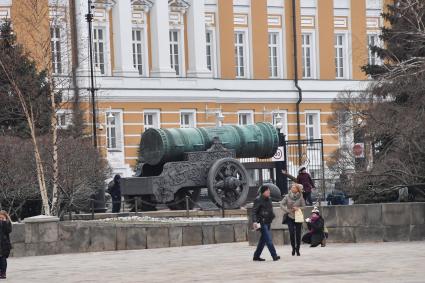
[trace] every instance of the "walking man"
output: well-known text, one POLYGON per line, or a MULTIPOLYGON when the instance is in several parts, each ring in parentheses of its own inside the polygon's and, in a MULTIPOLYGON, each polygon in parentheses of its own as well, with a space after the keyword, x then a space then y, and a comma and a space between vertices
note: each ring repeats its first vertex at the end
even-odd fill
POLYGON ((273 210, 272 202, 270 196, 270 189, 266 186, 262 186, 260 189, 260 195, 256 198, 254 202, 252 220, 253 218, 253 229, 261 231, 261 236, 254 254, 253 261, 264 261, 266 260, 260 257, 263 250, 266 245, 274 261, 280 260, 280 256, 277 255, 275 248, 272 241, 272 237, 270 227, 272 222, 275 217, 273 210))

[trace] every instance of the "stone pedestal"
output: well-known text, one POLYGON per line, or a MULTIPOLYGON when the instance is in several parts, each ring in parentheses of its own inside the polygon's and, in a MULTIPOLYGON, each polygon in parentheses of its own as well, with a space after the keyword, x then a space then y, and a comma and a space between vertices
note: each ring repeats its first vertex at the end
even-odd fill
POLYGON ((25 244, 27 252, 26 255, 48 255, 57 253, 58 230, 59 218, 57 217, 40 215, 40 216, 31 217, 24 220, 25 226, 25 244))

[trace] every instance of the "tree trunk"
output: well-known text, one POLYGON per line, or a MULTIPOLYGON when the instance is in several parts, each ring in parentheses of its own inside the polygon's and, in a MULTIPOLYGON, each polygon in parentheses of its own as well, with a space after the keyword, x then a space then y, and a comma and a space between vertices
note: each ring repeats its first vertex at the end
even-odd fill
POLYGON ((44 170, 42 160, 37 141, 36 136, 34 125, 34 121, 32 113, 31 105, 27 106, 25 99, 22 93, 17 85, 15 81, 10 75, 3 62, 0 57, 0 65, 5 73, 15 92, 18 97, 20 103, 26 118, 30 131, 32 143, 34 147, 34 154, 36 163, 37 177, 41 196, 43 205, 44 214, 50 217, 51 213, 49 203, 45 178, 44 170))
POLYGON ((58 162, 58 156, 57 133, 57 118, 56 114, 55 95, 53 89, 53 80, 50 80, 50 85, 51 105, 52 111, 51 118, 52 140, 52 157, 53 161, 52 168, 53 172, 52 181, 52 202, 51 207, 52 211, 51 211, 53 215, 56 215, 58 211, 57 205, 58 203, 58 177, 59 173, 58 162))

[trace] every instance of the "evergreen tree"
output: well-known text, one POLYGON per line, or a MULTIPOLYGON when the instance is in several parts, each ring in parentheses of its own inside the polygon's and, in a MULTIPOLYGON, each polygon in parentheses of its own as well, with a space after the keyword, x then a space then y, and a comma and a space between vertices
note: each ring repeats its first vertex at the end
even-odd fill
MULTIPOLYGON (((417 201, 425 200, 425 129, 424 125, 425 117, 425 0, 396 0, 383 15, 387 25, 382 28, 381 44, 371 48, 381 60, 380 65, 367 65, 363 67, 364 72, 373 78, 367 91, 359 97, 341 96, 334 104, 335 114, 338 118, 338 112, 345 111, 350 113, 354 123, 350 126, 353 133, 356 129, 356 121, 361 126, 361 130, 365 133, 364 140, 367 149, 372 145, 372 150, 367 152, 367 157, 373 157, 367 167, 356 170, 348 187, 353 196, 360 202, 371 202, 394 201, 394 196, 398 197, 398 189, 402 187, 409 187, 409 194, 415 195, 417 201)), ((334 167, 341 172, 341 168, 351 170, 354 166, 346 166, 341 161, 341 157, 350 156, 351 148, 345 152, 338 154, 333 160, 334 167)))
POLYGON ((395 0, 393 4, 387 5, 386 12, 382 13, 382 16, 387 25, 381 28, 380 44, 371 46, 371 52, 379 57, 382 63, 373 65, 368 64, 363 66, 363 70, 366 74, 376 78, 389 72, 400 63, 418 57, 425 57, 425 45, 423 41, 418 42, 418 33, 423 33, 423 26, 425 22, 425 11, 424 13, 425 2, 417 0, 395 0))
MULTIPOLYGON (((7 21, 0 26, 0 56, 11 77, 17 82, 18 86, 27 99, 26 103, 31 109, 36 130, 40 134, 46 134, 49 130, 51 109, 49 95, 49 87, 47 83, 47 75, 46 71, 38 71, 35 62, 30 58, 21 45, 17 43, 10 21, 7 21)), ((0 134, 5 135, 15 135, 27 138, 29 134, 28 125, 20 105, 13 91, 9 80, 4 71, 0 68, 0 134)))

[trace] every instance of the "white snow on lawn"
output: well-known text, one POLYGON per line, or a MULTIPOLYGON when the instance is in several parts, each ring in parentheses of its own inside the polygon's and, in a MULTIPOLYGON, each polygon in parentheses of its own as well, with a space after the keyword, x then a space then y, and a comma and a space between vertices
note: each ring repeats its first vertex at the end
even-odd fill
POLYGON ((190 217, 186 218, 187 217, 167 218, 157 218, 146 216, 130 216, 128 217, 124 217, 110 218, 95 220, 93 221, 100 222, 156 222, 168 223, 173 222, 185 223, 202 222, 212 222, 241 221, 248 219, 245 217, 234 217, 228 218, 212 217, 194 218, 190 217))

